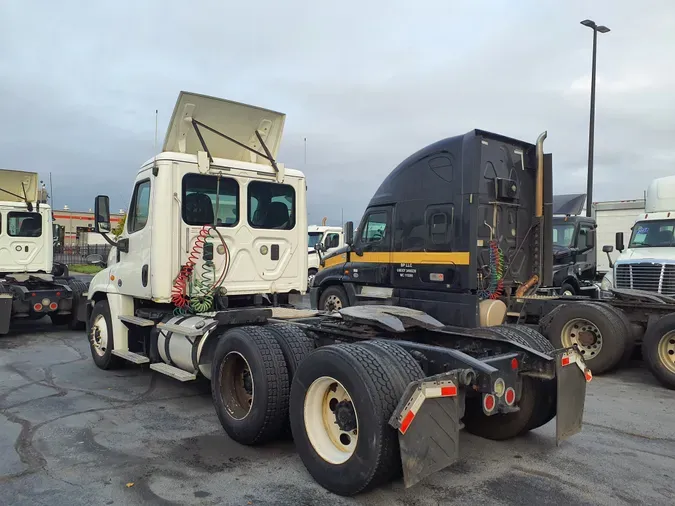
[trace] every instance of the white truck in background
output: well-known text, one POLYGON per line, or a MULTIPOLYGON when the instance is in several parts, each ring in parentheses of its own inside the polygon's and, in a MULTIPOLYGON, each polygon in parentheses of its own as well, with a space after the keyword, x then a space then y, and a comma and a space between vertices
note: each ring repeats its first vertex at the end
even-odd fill
POLYGON ((626 231, 615 225, 614 247, 608 237, 598 237, 598 244, 603 244, 603 251, 607 254, 616 249, 620 254, 603 278, 601 288, 605 290, 613 288, 643 290, 671 296, 675 296, 675 175, 652 180, 647 191, 644 208, 633 215, 630 231, 626 231), (625 234, 629 239, 627 247, 623 244, 625 234))
POLYGON ((83 328, 86 315, 86 298, 87 284, 67 277, 67 268, 62 265, 55 265, 53 259, 54 248, 52 211, 39 187, 38 173, 3 169, 0 173, 0 336, 9 333, 11 323, 20 320, 40 319, 48 315, 54 325, 67 325, 72 329, 83 328))
POLYGON ((326 255, 331 253, 338 248, 345 245, 343 231, 342 227, 332 226, 326 226, 327 219, 323 218, 321 226, 313 225, 308 226, 308 286, 310 286, 313 278, 317 273, 321 266, 320 256, 326 255))
POLYGON ((631 230, 636 218, 636 215, 644 211, 645 205, 645 199, 636 199, 632 200, 624 200, 597 202, 592 204, 591 217, 596 221, 596 244, 600 246, 596 248, 596 253, 597 271, 598 279, 602 279, 604 275, 611 271, 610 258, 602 248, 603 245, 611 245, 614 241, 616 232, 622 232, 626 235, 630 235, 631 230))

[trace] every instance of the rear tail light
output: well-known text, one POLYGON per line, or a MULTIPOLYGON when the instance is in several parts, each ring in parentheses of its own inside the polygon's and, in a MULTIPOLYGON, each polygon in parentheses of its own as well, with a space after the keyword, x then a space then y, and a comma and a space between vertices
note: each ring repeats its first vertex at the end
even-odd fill
POLYGON ((514 357, 511 361, 511 367, 513 370, 517 370, 519 366, 518 360, 515 358, 514 357))
POLYGON ((496 401, 494 395, 490 394, 484 394, 483 399, 483 407, 485 412, 490 413, 494 410, 496 405, 496 401))
POLYGON ((42 304, 38 303, 35 303, 33 307, 34 311, 38 312, 42 311, 43 307, 42 304))
POLYGON ((50 310, 56 310, 58 308, 58 304, 54 302, 52 302, 49 306, 50 310))
POLYGON ((516 395, 515 390, 511 387, 510 387, 506 389, 505 396, 505 401, 507 405, 511 406, 515 403, 516 395))

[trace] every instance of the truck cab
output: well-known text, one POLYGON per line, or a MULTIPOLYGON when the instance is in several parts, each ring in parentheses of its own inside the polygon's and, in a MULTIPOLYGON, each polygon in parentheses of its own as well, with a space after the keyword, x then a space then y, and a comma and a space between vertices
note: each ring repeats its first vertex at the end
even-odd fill
POLYGON ((553 201, 553 224, 552 228, 553 238, 553 286, 559 288, 560 293, 565 296, 581 295, 597 291, 595 284, 597 268, 595 247, 596 225, 595 219, 581 215, 586 198, 586 194, 572 194, 568 195, 555 195, 553 201))
MULTIPOLYGON (((89 294, 89 315, 100 301, 108 308, 110 328, 100 320, 89 321, 95 332, 113 334, 115 350, 129 350, 127 328, 122 320, 135 317, 139 309, 189 314, 240 306, 252 306, 288 302, 289 296, 307 291, 307 259, 306 182, 302 172, 288 168, 275 160, 282 136, 285 115, 274 111, 193 93, 181 92, 169 123, 162 152, 143 164, 134 180, 124 232, 114 241, 107 267, 92 279, 89 294)), ((111 229, 108 196, 100 195, 95 201, 96 229, 107 237, 111 229)))
POLYGON ((602 290, 620 289, 639 290, 671 296, 675 295, 675 175, 653 180, 647 189, 644 212, 638 215, 632 227, 628 243, 625 245, 623 232, 616 232, 615 245, 604 245, 603 250, 608 254, 615 249, 621 253, 613 264, 612 269, 604 278, 601 285, 602 290))
POLYGON ((308 228, 308 286, 311 285, 311 281, 321 267, 321 256, 330 255, 338 248, 344 245, 344 236, 342 227, 330 226, 325 225, 325 219, 323 224, 319 226, 311 224, 308 228))

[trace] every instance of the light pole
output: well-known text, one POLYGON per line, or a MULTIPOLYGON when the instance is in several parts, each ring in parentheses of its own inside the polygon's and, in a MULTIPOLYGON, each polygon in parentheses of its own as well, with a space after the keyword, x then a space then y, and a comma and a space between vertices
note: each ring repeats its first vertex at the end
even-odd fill
POLYGON ((603 25, 598 26, 594 21, 587 19, 581 22, 581 24, 590 28, 593 30, 592 70, 591 81, 590 115, 589 128, 588 166, 587 183, 586 215, 590 218, 592 209, 593 169, 594 137, 595 103, 596 66, 597 40, 597 36, 598 32, 602 33, 606 33, 611 30, 603 25))

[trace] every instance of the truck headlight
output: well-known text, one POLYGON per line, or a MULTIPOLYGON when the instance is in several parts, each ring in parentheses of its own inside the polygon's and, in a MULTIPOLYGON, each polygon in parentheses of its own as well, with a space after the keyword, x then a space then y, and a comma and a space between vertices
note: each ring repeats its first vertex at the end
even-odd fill
POLYGON ((612 278, 607 275, 605 275, 602 280, 600 286, 601 290, 608 291, 612 289, 613 287, 612 278))

